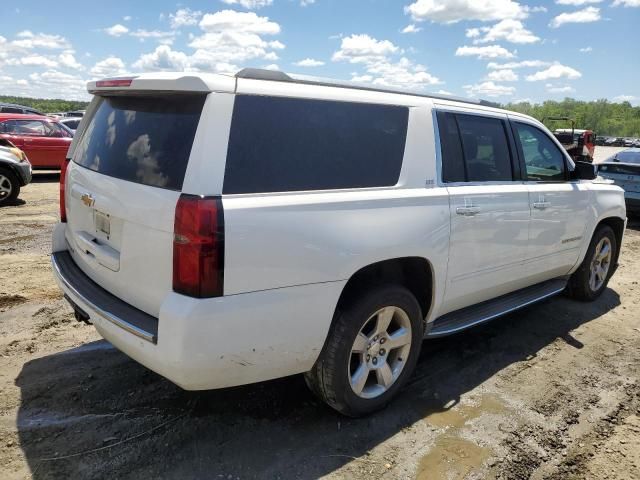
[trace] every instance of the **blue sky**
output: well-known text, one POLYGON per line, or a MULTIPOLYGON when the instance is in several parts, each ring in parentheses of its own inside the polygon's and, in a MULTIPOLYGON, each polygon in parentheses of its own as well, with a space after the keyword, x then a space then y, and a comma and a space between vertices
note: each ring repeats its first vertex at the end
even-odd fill
POLYGON ((168 1, 140 2, 113 0, 105 2, 63 1, 56 3, 35 0, 21 3, 11 9, 4 7, 0 43, 0 94, 76 99, 88 99, 84 84, 90 79, 142 71, 169 70, 233 72, 244 66, 273 68, 293 73, 350 80, 377 85, 484 98, 500 102, 527 100, 535 102, 570 97, 587 100, 603 98, 640 104, 640 0, 561 0, 549 1, 481 0, 213 0, 176 3, 168 1))

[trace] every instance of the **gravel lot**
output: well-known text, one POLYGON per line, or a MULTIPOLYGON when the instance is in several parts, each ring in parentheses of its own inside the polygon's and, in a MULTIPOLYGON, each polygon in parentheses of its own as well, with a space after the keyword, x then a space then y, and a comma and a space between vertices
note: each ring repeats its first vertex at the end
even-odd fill
POLYGON ((57 216, 57 175, 36 174, 35 182, 22 191, 23 204, 0 208, 0 451, 0 479, 138 478, 336 478, 503 479, 640 478, 640 221, 629 222, 619 268, 603 296, 596 303, 582 304, 560 296, 452 338, 426 342, 415 376, 397 401, 380 414, 361 420, 344 419, 312 398, 300 376, 243 387, 207 392, 186 392, 137 364, 99 338, 92 327, 77 323, 53 281, 48 256, 51 230, 57 216))

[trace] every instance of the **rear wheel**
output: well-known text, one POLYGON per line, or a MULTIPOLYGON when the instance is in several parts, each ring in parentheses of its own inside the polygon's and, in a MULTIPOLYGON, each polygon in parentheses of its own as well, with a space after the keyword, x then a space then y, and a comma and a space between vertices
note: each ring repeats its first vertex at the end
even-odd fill
POLYGON ((20 185, 18 179, 14 173, 2 167, 0 170, 0 205, 11 203, 18 197, 20 190, 20 185))
POLYGON ((617 256, 617 243, 615 235, 610 226, 602 225, 596 229, 584 259, 578 270, 572 275, 569 284, 569 292, 571 296, 579 300, 586 301, 592 301, 599 297, 606 287, 614 269, 614 263, 617 256))
POLYGON ((418 357, 423 337, 423 324, 420 308, 413 294, 402 286, 383 286, 375 288, 350 302, 337 312, 323 352, 311 371, 304 375, 307 383, 313 392, 333 408, 346 415, 355 417, 365 415, 384 407, 395 395, 412 373, 418 357))

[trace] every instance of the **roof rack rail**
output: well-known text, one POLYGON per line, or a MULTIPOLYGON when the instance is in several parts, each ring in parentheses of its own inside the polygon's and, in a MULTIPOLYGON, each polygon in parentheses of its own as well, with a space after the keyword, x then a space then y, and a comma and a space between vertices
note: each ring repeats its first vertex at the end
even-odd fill
POLYGON ((236 73, 236 78, 240 78, 295 83, 299 84, 334 87, 369 91, 431 98, 436 99, 453 101, 497 108, 500 108, 499 104, 484 100, 474 100, 450 95, 427 93, 418 93, 405 90, 389 88, 381 88, 373 87, 352 82, 299 76, 292 76, 282 71, 254 68, 244 68, 236 73))

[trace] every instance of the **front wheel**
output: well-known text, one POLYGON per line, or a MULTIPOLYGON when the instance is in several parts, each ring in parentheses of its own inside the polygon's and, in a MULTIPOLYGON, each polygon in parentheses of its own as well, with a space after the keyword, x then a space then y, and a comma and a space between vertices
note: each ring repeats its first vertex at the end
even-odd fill
POLYGON ((20 190, 20 184, 15 174, 9 170, 2 168, 4 169, 0 169, 0 205, 10 204, 18 197, 20 190))
POLYGON ((305 379, 312 391, 330 406, 343 414, 354 417, 365 415, 384 407, 405 383, 415 368, 423 337, 423 322, 420 308, 413 294, 402 286, 389 285, 376 287, 350 302, 338 310, 323 351, 312 370, 305 375, 305 379))
POLYGON ((592 301, 599 297, 605 289, 614 270, 614 263, 617 257, 617 240, 612 228, 606 225, 601 225, 595 231, 584 259, 578 270, 574 272, 569 281, 569 294, 574 298, 584 301, 592 301))

